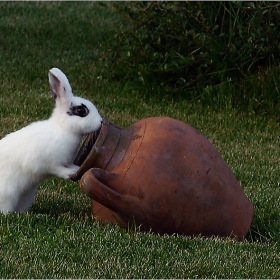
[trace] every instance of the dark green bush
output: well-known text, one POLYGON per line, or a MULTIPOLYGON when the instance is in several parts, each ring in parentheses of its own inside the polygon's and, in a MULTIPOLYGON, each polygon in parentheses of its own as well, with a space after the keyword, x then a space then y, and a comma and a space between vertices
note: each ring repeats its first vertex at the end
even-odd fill
POLYGON ((238 1, 222 2, 162 2, 114 2, 113 6, 127 18, 129 25, 118 29, 111 50, 103 59, 103 65, 107 66, 106 70, 110 72, 115 78, 124 79, 140 82, 145 85, 148 90, 155 83, 164 92, 186 92, 189 88, 212 86, 228 82, 236 82, 248 75, 255 74, 260 70, 272 65, 279 65, 280 29, 280 3, 269 1, 242 2, 238 1))

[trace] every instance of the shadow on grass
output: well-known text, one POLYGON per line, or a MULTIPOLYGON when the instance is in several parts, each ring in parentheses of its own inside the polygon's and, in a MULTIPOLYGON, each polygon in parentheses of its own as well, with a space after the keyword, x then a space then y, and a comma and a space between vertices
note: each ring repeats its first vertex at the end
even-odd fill
MULTIPOLYGON (((35 216, 46 215, 51 218, 58 219, 69 219, 73 221, 78 221, 82 223, 97 223, 101 226, 106 226, 106 223, 102 223, 95 220, 92 214, 91 204, 91 200, 89 198, 81 196, 76 199, 66 198, 50 198, 39 198, 37 202, 34 203, 29 212, 30 214, 35 216)), ((270 217, 267 221, 254 217, 250 228, 245 238, 245 241, 250 243, 259 242, 273 242, 279 240, 280 236, 280 225, 279 220, 275 217, 270 217)), ((139 228, 133 226, 127 231, 130 233, 135 232, 139 232, 139 228)), ((150 232, 145 233, 152 233, 152 231, 148 231, 150 232)))
POLYGON ((254 221, 253 222, 248 233, 246 237, 246 240, 251 243, 252 242, 278 242, 278 241, 280 237, 280 225, 279 220, 275 219, 276 220, 271 220, 266 222, 254 221))
POLYGON ((35 215, 48 215, 53 217, 57 217, 65 215, 78 220, 84 220, 92 216, 91 207, 91 203, 89 199, 88 198, 87 203, 79 203, 75 201, 68 199, 58 198, 60 199, 52 200, 47 200, 49 199, 42 200, 37 203, 34 203, 29 212, 35 215))

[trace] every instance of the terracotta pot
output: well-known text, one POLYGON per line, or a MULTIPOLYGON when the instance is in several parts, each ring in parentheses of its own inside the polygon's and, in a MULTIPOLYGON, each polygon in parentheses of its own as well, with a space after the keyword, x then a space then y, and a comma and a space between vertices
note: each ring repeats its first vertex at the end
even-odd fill
POLYGON ((72 180, 80 180, 80 187, 92 200, 93 213, 97 219, 105 222, 116 223, 125 228, 135 226, 144 231, 152 231, 158 233, 176 233, 186 235, 194 235, 232 237, 237 236, 239 240, 243 239, 249 229, 253 215, 253 207, 228 166, 214 147, 201 133, 189 125, 177 120, 169 118, 156 117, 140 120, 126 129, 122 129, 104 119, 101 129, 97 135, 89 135, 83 143, 76 158, 75 163, 81 166, 72 180))

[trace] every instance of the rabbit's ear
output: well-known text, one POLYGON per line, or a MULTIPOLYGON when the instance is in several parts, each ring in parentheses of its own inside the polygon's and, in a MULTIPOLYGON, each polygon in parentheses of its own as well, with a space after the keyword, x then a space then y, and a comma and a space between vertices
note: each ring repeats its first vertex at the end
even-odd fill
POLYGON ((52 68, 49 72, 49 80, 51 91, 52 94, 55 99, 57 98, 60 99, 70 99, 72 96, 73 98, 72 90, 67 78, 63 72, 60 69, 56 68, 52 68))

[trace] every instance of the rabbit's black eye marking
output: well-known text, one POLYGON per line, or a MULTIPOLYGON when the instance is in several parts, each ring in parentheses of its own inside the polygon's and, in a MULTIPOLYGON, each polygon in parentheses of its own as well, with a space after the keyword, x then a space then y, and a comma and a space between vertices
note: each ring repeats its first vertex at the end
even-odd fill
POLYGON ((89 109, 83 104, 79 105, 81 106, 75 106, 70 108, 71 112, 68 112, 69 115, 74 115, 82 117, 86 117, 89 113, 89 109))

